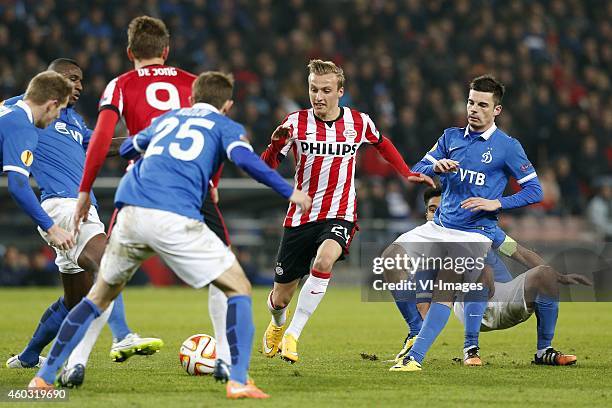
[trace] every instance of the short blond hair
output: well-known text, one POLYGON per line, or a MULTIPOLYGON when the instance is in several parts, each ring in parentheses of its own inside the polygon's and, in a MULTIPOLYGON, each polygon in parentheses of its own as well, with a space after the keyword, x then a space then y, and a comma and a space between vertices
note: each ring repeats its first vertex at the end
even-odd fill
POLYGON ((310 74, 319 75, 334 74, 337 76, 338 84, 338 89, 343 88, 345 79, 343 70, 332 61, 325 61, 318 59, 309 60, 309 64, 307 66, 310 74))
POLYGON ((233 91, 234 79, 232 75, 217 71, 208 71, 199 75, 192 85, 192 96, 194 103, 208 103, 220 109, 227 100, 231 100, 233 91))
POLYGON ((57 72, 48 70, 37 74, 29 83, 24 96, 24 99, 32 102, 37 105, 42 105, 51 100, 58 100, 61 104, 66 103, 73 91, 73 86, 70 81, 57 72))

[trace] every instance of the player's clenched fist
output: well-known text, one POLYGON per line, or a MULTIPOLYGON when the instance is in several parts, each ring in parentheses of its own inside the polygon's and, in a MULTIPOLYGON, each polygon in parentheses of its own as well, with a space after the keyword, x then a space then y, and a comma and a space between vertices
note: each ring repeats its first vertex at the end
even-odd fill
POLYGON ((68 250, 72 248, 75 244, 74 235, 55 224, 47 230, 47 237, 51 245, 61 250, 68 250))
POLYGON ((271 139, 273 143, 276 142, 281 142, 284 144, 286 140, 290 137, 293 131, 293 126, 291 125, 279 125, 274 131, 272 134, 271 139))
POLYGON ((439 159, 434 165, 434 171, 437 173, 443 173, 454 172, 458 170, 459 166, 459 162, 454 160, 448 159, 439 159))
POLYGON ((303 212, 307 211, 311 208, 312 204, 312 199, 305 193, 297 189, 294 189, 293 194, 289 197, 289 201, 296 204, 300 206, 303 212))

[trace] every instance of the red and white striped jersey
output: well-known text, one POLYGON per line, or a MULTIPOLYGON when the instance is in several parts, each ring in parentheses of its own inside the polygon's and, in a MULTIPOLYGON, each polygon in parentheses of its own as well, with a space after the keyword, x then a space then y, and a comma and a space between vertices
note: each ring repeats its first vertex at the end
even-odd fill
POLYGON ((359 146, 363 143, 375 144, 381 142, 382 138, 373 122, 368 115, 347 107, 341 107, 341 114, 338 119, 332 122, 325 122, 316 117, 311 109, 297 111, 289 114, 283 123, 293 126, 293 132, 280 152, 285 156, 293 149, 296 159, 295 187, 307 193, 313 200, 311 209, 304 213, 301 208, 291 203, 284 223, 284 227, 295 227, 310 222, 328 219, 342 219, 352 222, 356 222, 356 198, 354 178, 356 155, 359 146))

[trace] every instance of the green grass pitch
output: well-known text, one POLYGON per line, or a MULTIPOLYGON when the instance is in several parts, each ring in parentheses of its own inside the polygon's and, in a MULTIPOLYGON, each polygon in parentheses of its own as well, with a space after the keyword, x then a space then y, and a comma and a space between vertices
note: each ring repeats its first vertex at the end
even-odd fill
MULTIPOLYGON (((209 377, 190 377, 181 368, 178 358, 179 345, 189 336, 199 332, 214 334, 207 313, 207 293, 186 288, 156 289, 128 288, 125 294, 126 311, 131 328, 141 334, 162 337, 166 344, 160 353, 150 357, 136 356, 124 363, 112 363, 108 356, 111 340, 110 331, 105 328, 92 354, 83 388, 69 391, 69 401, 49 406, 100 407, 207 407, 230 404, 286 407, 355 406, 473 406, 477 405, 530 406, 609 406, 612 396, 612 353, 610 346, 612 319, 612 305, 608 303, 565 303, 561 305, 555 345, 563 351, 578 354, 578 365, 571 367, 540 367, 530 365, 535 345, 535 317, 513 329, 481 335, 482 357, 486 364, 483 368, 465 368, 452 359, 460 357, 463 339, 461 326, 453 316, 427 357, 423 371, 418 373, 390 373, 388 360, 399 350, 407 329, 393 303, 362 303, 359 289, 331 287, 322 303, 302 334, 299 345, 300 361, 293 366, 277 358, 267 359, 256 351, 269 318, 265 305, 266 289, 256 289, 253 294, 256 331, 251 373, 258 385, 272 396, 268 401, 226 401, 224 388, 209 377), (376 361, 363 359, 360 352, 378 356, 376 361)), ((60 293, 59 288, 43 289, 0 289, 0 356, 3 360, 20 351, 32 333, 42 312, 60 293)), ((9 370, 3 365, 0 371, 0 389, 4 392, 11 388, 24 388, 34 374, 34 370, 9 370)))

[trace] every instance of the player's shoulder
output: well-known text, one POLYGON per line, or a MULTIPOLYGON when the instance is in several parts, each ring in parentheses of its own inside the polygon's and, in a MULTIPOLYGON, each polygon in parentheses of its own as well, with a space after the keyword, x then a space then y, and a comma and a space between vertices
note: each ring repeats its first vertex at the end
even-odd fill
POLYGON ((2 102, 3 105, 8 107, 9 106, 15 105, 18 101, 23 100, 24 94, 20 94, 22 95, 15 96, 10 98, 8 98, 2 102))
POLYGON ((466 129, 466 127, 451 127, 444 129, 444 130, 442 134, 443 137, 455 137, 459 136, 463 137, 465 133, 466 129))
POLYGON ((167 68, 172 68, 176 70, 178 76, 179 75, 182 77, 184 77, 193 81, 193 79, 194 81, 197 77, 198 76, 190 72, 184 70, 180 68, 176 67, 167 66, 167 68))

